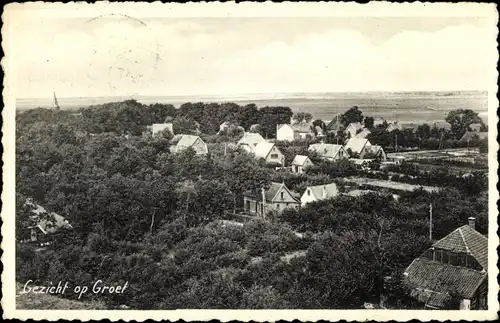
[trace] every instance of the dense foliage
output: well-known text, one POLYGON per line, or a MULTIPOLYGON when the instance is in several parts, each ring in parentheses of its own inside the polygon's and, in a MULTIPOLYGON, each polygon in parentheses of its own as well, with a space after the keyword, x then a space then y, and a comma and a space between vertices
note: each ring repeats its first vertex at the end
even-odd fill
MULTIPOLYGON (((169 153, 170 137, 168 133, 153 137, 145 131, 147 125, 170 118, 198 125, 202 134, 213 135, 219 131, 219 124, 227 120, 241 125, 247 130, 253 123, 260 123, 263 133, 272 136, 278 123, 287 123, 292 115, 287 107, 267 107, 260 109, 253 105, 187 103, 177 110, 168 105, 142 105, 133 100, 81 109, 78 113, 37 109, 18 114, 16 118, 16 181, 17 203, 16 230, 26 226, 29 217, 23 203, 29 196, 46 208, 65 216, 75 229, 59 236, 51 247, 41 250, 26 244, 17 244, 16 276, 19 283, 32 279, 41 284, 61 280, 73 284, 90 285, 99 278, 109 285, 129 283, 129 288, 124 294, 84 296, 104 300, 111 308, 123 304, 140 309, 210 308, 360 308, 365 301, 378 301, 384 288, 382 281, 385 276, 397 278, 403 269, 428 246, 428 204, 433 203, 435 212, 434 232, 436 240, 465 223, 468 216, 476 216, 478 230, 486 234, 487 222, 486 187, 478 187, 474 198, 465 191, 448 190, 433 194, 423 192, 407 193, 397 202, 390 196, 369 195, 357 198, 344 197, 312 203, 298 210, 288 210, 272 221, 255 220, 242 224, 220 221, 228 219, 228 213, 242 206, 242 193, 247 190, 257 191, 271 180, 285 183, 300 194, 308 185, 326 184, 337 178, 354 175, 359 171, 348 162, 319 163, 304 175, 276 172, 245 152, 216 141, 211 142, 209 156, 201 157, 189 149, 177 154, 169 153)), ((307 154, 308 141, 295 144, 279 143, 289 163, 295 154, 307 154)), ((407 307, 410 303, 400 304, 407 293, 397 283, 389 292, 388 299, 399 307, 407 307)))

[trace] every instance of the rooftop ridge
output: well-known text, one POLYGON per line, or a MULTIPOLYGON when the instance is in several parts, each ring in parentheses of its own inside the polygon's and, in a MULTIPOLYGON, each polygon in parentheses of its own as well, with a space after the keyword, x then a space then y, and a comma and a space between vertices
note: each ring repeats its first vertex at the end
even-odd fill
POLYGON ((459 228, 457 229, 461 237, 465 247, 468 254, 471 254, 471 252, 467 244, 467 242, 465 238, 461 229, 462 228, 459 228))

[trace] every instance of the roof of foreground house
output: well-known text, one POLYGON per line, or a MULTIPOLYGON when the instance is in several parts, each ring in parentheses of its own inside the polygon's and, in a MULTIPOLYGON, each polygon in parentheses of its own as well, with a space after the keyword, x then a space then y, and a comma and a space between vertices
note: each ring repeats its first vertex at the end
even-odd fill
POLYGON ((464 225, 455 230, 442 239, 433 244, 433 247, 459 253, 464 253, 469 254, 474 257, 483 268, 487 271, 488 263, 488 239, 480 233, 473 229, 468 225, 464 225))
MULTIPOLYGON (((487 273, 464 267, 455 266, 448 264, 444 264, 423 258, 416 258, 406 270, 407 276, 407 282, 418 289, 439 293, 448 294, 453 290, 463 297, 469 299, 473 296, 477 289, 487 276, 487 273)), ((426 297, 417 291, 417 298, 426 297)), ((434 304, 441 307, 444 304, 434 304)))
POLYGON ((474 295, 479 287, 485 280, 487 276, 487 238, 472 228, 468 225, 464 225, 455 230, 442 239, 433 244, 433 248, 447 250, 451 252, 467 254, 475 258, 484 270, 480 270, 436 261, 422 257, 414 259, 405 272, 406 279, 406 283, 413 287, 412 296, 430 306, 437 307, 443 307, 448 300, 451 299, 451 293, 455 292, 465 299, 471 299, 474 295))

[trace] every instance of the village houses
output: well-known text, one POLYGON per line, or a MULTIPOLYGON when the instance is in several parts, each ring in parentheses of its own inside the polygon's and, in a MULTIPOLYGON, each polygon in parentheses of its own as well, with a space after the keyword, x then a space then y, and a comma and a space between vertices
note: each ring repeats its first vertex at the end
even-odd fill
POLYGON ((175 135, 171 142, 173 144, 170 148, 172 153, 177 153, 188 148, 193 148, 197 155, 204 155, 208 154, 208 149, 206 144, 199 136, 191 135, 175 135))
POLYGON ((442 239, 436 242, 419 257, 415 259, 404 272, 405 283, 412 289, 411 295, 428 308, 435 309, 445 308, 455 301, 456 309, 467 310, 486 309, 487 301, 488 239, 475 230, 475 218, 471 217, 468 224, 460 227, 442 239))
POLYGON ((280 141, 292 141, 310 138, 315 138, 315 132, 311 124, 305 123, 296 123, 294 124, 277 124, 277 133, 276 138, 280 141))
POLYGON ((247 151, 248 152, 252 152, 255 147, 261 142, 265 142, 266 140, 258 133, 256 133, 244 132, 243 137, 237 142, 237 146, 241 147, 247 151))
POLYGON ((313 163, 308 156, 302 155, 296 155, 293 160, 291 165, 291 169, 293 173, 302 174, 306 168, 314 165, 313 163))
POLYGON ((23 206, 28 209, 31 214, 30 219, 32 224, 25 227, 20 235, 22 238, 20 242, 25 243, 34 243, 43 245, 51 243, 52 238, 65 230, 69 230, 73 229, 70 223, 62 216, 54 212, 48 212, 45 208, 40 205, 35 203, 31 198, 28 198, 23 206))
POLYGON ((244 209, 245 213, 253 215, 264 216, 271 211, 280 212, 287 208, 296 208, 300 206, 300 202, 296 197, 294 193, 287 188, 284 183, 272 182, 267 190, 262 187, 260 194, 253 191, 247 191, 243 193, 244 203, 244 209))
POLYGON ((323 159, 331 161, 334 161, 342 159, 346 159, 350 157, 348 153, 342 145, 331 144, 321 143, 312 144, 308 147, 308 151, 315 152, 323 159))
POLYGON ((260 159, 260 158, 264 159, 268 163, 272 163, 279 164, 284 167, 284 160, 285 158, 283 154, 275 144, 275 143, 264 141, 259 143, 255 146, 251 152, 255 155, 256 158, 260 159))
POLYGON ((321 185, 313 186, 308 186, 305 191, 301 197, 301 205, 303 206, 310 202, 322 200, 332 198, 338 196, 339 192, 336 183, 332 183, 330 184, 321 185))

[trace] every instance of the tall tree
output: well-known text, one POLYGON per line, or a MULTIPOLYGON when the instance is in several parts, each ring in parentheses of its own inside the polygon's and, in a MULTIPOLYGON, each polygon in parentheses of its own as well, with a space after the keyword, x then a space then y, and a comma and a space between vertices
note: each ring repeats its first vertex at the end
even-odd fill
POLYGON ((363 120, 363 115, 361 110, 356 106, 354 106, 341 115, 341 120, 342 124, 346 127, 351 123, 362 122, 363 120))
POLYGON ((289 107, 274 106, 272 107, 267 106, 260 109, 261 117, 260 123, 262 127, 262 131, 266 137, 271 138, 276 138, 276 128, 278 124, 284 124, 289 123, 293 113, 289 107))
POLYGON ((364 127, 370 129, 374 127, 374 119, 375 118, 371 117, 368 116, 364 118, 364 127))
POLYGON ((451 125, 451 130, 455 138, 458 139, 462 137, 465 132, 466 132, 470 125, 474 123, 478 123, 484 126, 483 122, 477 113, 469 109, 460 109, 454 110, 449 112, 444 120, 451 125))

